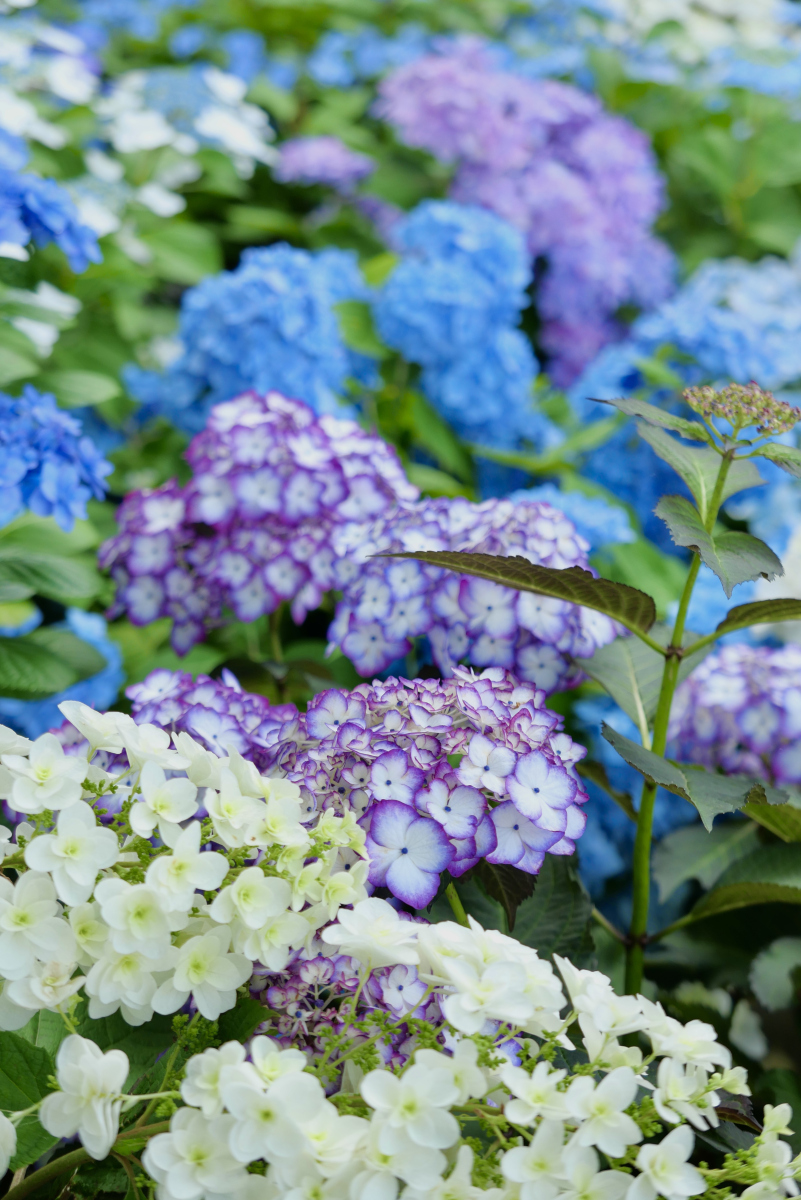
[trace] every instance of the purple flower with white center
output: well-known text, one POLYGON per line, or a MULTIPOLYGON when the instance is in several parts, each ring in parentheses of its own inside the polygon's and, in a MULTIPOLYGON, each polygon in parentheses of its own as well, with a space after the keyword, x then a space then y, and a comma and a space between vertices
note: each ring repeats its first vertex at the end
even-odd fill
POLYGON ((427 991, 427 985, 419 979, 416 967, 399 965, 375 980, 379 987, 381 1000, 385 1006, 398 1016, 413 1012, 427 991))
POLYGON ((345 696, 334 688, 317 694, 310 702, 306 714, 306 725, 309 732, 314 737, 323 738, 336 731, 348 721, 360 722, 364 720, 366 708, 363 699, 353 696, 345 696))
POLYGON ((276 179, 286 183, 323 184, 347 194, 355 185, 374 171, 376 164, 374 160, 349 148, 338 137, 322 135, 295 138, 282 143, 278 150, 279 158, 273 172, 276 179))
POLYGON ((508 793, 520 813, 538 822, 545 828, 564 831, 564 810, 574 801, 578 785, 561 764, 550 761, 543 752, 535 749, 517 760, 513 774, 506 781, 508 793))
POLYGON ((424 777, 424 771, 410 765, 408 757, 402 750, 398 749, 382 754, 373 765, 368 787, 374 799, 379 801, 392 800, 408 805, 412 804, 415 795, 422 785, 424 777))
POLYGON ((506 780, 515 767, 516 756, 513 750, 498 744, 483 734, 475 733, 470 740, 466 757, 459 766, 458 775, 461 782, 469 786, 484 787, 495 794, 502 794, 506 789, 506 780))
MULTIPOLYGON (((206 429, 192 440, 186 454, 195 476, 184 488, 172 481, 153 492, 132 492, 116 514, 120 532, 101 547, 100 563, 110 570, 118 590, 113 613, 127 612, 134 624, 147 624, 160 617, 173 618, 172 642, 177 652, 183 654, 222 618, 223 607, 230 607, 240 620, 251 622, 290 600, 294 619, 300 623, 335 583, 332 530, 375 518, 400 500, 411 501, 419 494, 407 481, 394 449, 353 422, 327 416, 317 417, 307 405, 272 392, 263 397, 250 392, 212 409, 206 429)), ((417 631, 422 619, 411 609, 393 617, 404 636, 417 631)), ((383 633, 380 656, 387 652, 383 633)))
POLYGON ((530 873, 537 873, 542 865, 545 853, 562 840, 561 832, 542 829, 520 813, 512 801, 506 801, 492 810, 490 815, 495 828, 497 840, 496 848, 487 855, 487 861, 494 864, 505 864, 514 865, 530 873))
POLYGON ((431 819, 418 816, 409 805, 393 800, 383 800, 372 809, 366 846, 370 859, 369 881, 374 884, 386 886, 400 899, 414 908, 422 908, 431 903, 439 888, 439 876, 454 857, 454 849, 441 826, 431 819))
POLYGON ((443 779, 433 781, 428 789, 418 793, 416 800, 418 808, 440 823, 450 839, 460 840, 473 838, 477 828, 486 813, 487 805, 483 795, 475 787, 457 786, 451 789, 443 779))

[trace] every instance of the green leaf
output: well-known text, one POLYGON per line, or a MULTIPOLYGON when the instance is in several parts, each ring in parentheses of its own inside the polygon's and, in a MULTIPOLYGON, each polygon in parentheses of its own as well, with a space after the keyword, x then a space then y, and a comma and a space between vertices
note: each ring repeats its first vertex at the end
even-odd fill
POLYGON ((717 886, 697 903, 691 913, 692 919, 699 919, 747 906, 777 902, 801 905, 801 845, 774 845, 761 847, 732 865, 719 880, 717 886))
MULTIPOLYGON (((0 1032, 0 1110, 19 1111, 29 1107, 41 1099, 52 1090, 47 1079, 56 1073, 52 1056, 42 1047, 33 1045, 17 1034, 0 1032)), ((17 1149, 9 1168, 14 1171, 35 1161, 59 1140, 44 1130, 35 1114, 23 1119, 17 1128, 17 1149)))
POLYGON ((54 1057, 61 1043, 68 1034, 69 1030, 60 1014, 46 1008, 35 1013, 27 1025, 16 1031, 18 1035, 35 1046, 44 1048, 50 1055, 54 1057))
POLYGON ((745 806, 743 812, 753 820, 774 834, 785 842, 801 842, 801 797, 796 789, 788 787, 789 799, 786 804, 776 805, 752 802, 745 806))
MULTIPOLYGON (((473 469, 469 454, 449 425, 419 392, 409 391, 404 394, 404 422, 413 441, 433 456, 441 470, 469 485, 473 482, 473 469)), ((422 465, 412 463, 409 469, 422 465)))
POLYGON ((120 395, 122 390, 118 382, 111 377, 94 371, 84 370, 63 370, 46 372, 37 379, 37 387, 54 392, 61 406, 68 408, 96 405, 115 398, 120 395))
POLYGON ((565 857, 546 854, 541 870, 537 876, 533 896, 523 902, 518 909, 515 936, 522 944, 533 947, 543 956, 551 956, 555 953, 568 957, 573 961, 593 952, 593 945, 590 933, 592 902, 578 875, 576 856, 565 857))
POLYGON ((0 637, 0 695, 16 699, 27 700, 42 699, 65 690, 80 680, 96 674, 105 667, 106 661, 97 651, 67 631, 40 629, 22 637, 10 638, 0 637), (83 660, 86 670, 76 669, 75 662, 83 660))
POLYGON ((638 417, 652 425, 674 430, 690 440, 705 442, 710 445, 714 444, 712 437, 702 423, 682 418, 639 399, 622 397, 611 399, 592 398, 597 402, 613 406, 628 416, 638 417))
POLYGON ((578 774, 602 789, 626 814, 633 822, 637 822, 637 814, 630 794, 614 788, 609 781, 605 766, 600 762, 589 759, 584 759, 575 764, 578 774))
POLYGON ((759 601, 737 606, 731 609, 723 620, 716 626, 716 633, 723 634, 736 630, 760 624, 765 624, 788 620, 801 620, 801 601, 791 598, 782 598, 773 600, 759 601))
POLYGON ((756 997, 762 1006, 770 1011, 775 1011, 791 1007, 797 991, 793 981, 793 974, 801 965, 801 938, 791 937, 784 937, 778 939, 757 955, 753 961, 749 974, 750 985, 756 997))
POLYGON ((103 655, 93 646, 85 642, 70 631, 52 626, 41 626, 26 636, 28 641, 47 650, 61 661, 73 669, 78 679, 89 678, 103 670, 107 664, 103 655))
POLYGON ((0 601, 25 598, 19 595, 11 598, 6 589, 19 590, 26 588, 26 596, 40 595, 61 601, 79 599, 92 599, 98 594, 102 586, 102 580, 92 560, 31 551, 25 552, 21 547, 0 542, 0 601))
POLYGON ((531 875, 513 866, 504 864, 492 865, 483 858, 474 869, 476 877, 489 897, 499 902, 503 908, 507 918, 509 932, 513 931, 519 906, 534 893, 536 876, 531 875))
POLYGON ((39 370, 39 363, 33 358, 22 354, 10 348, 3 346, 0 350, 0 386, 5 386, 17 380, 35 376, 39 370))
POLYGON ((605 578, 639 588, 653 597, 660 616, 667 614, 671 604, 680 598, 686 578, 687 570, 685 565, 676 555, 664 553, 643 537, 638 537, 634 542, 606 544, 600 554, 596 555, 594 563, 605 578))
POLYGON ((664 903, 681 884, 695 878, 707 889, 711 888, 730 865, 758 847, 758 834, 753 824, 746 821, 733 821, 717 825, 709 832, 696 824, 676 830, 665 837, 655 848, 652 864, 653 876, 659 890, 660 902, 664 903))
POLYGON ((715 816, 740 810, 748 802, 783 804, 789 799, 787 793, 755 779, 744 776, 722 776, 691 765, 679 765, 667 760, 620 734, 605 723, 601 727, 602 734, 624 759, 650 782, 686 799, 696 807, 707 830, 711 830, 715 816))
POLYGON ((249 1040, 254 1034, 257 1028, 269 1018, 269 1014, 263 1005, 251 997, 238 997, 235 1007, 221 1014, 218 1023, 218 1036, 221 1042, 234 1041, 243 1043, 249 1040))
POLYGON ((647 632, 657 618, 653 598, 635 588, 593 576, 590 572, 578 567, 555 569, 533 564, 521 556, 499 556, 476 552, 436 551, 418 551, 375 557, 402 557, 419 559, 458 573, 477 576, 517 590, 528 591, 569 601, 604 613, 631 629, 647 632))
POLYGON ((764 578, 769 581, 785 573, 780 560, 764 542, 744 532, 726 531, 713 535, 707 532, 692 504, 682 496, 662 496, 654 511, 665 522, 675 543, 698 552, 701 558, 719 578, 727 597, 731 597, 734 586, 742 582, 764 578))
POLYGON ((143 240, 153 252, 155 269, 161 277, 169 281, 190 285, 199 283, 205 276, 218 273, 223 267, 222 257, 218 241, 214 233, 195 222, 171 220, 155 231, 142 236, 143 240))
MULTIPOLYGON (((642 421, 637 421, 638 433, 654 450, 657 455, 674 468, 687 485, 697 503, 702 520, 706 520, 720 470, 722 461, 720 454, 712 448, 686 445, 661 428, 653 427, 642 421)), ((720 504, 740 491, 766 483, 751 459, 734 459, 730 466, 720 498, 720 504)))
POLYGON ((338 319, 340 333, 345 344, 357 352, 379 360, 387 358, 390 352, 377 335, 369 305, 363 301, 353 300, 346 300, 333 305, 338 319))
POLYGON ((399 256, 390 252, 383 252, 361 263, 361 271, 366 283, 371 287, 380 287, 384 283, 400 261, 399 256))
MULTIPOLYGON (((576 662, 584 672, 601 684, 617 703, 631 718, 641 731, 652 723, 657 708, 665 662, 664 657, 635 637, 623 636, 600 648, 592 658, 576 658, 576 662)), ((711 642, 697 655, 683 659, 680 664, 678 682, 682 681, 713 648, 711 642)), ((668 646, 673 631, 668 625, 655 625, 649 635, 662 645, 668 646)), ((687 648, 700 636, 687 631, 682 644, 687 648)))
POLYGON ((407 465, 406 472, 407 478, 423 493, 433 496, 446 496, 453 497, 464 496, 466 485, 445 472, 429 465, 412 462, 407 465))
POLYGON ((302 228, 296 216, 283 210, 269 207, 237 205, 229 207, 227 215, 232 224, 225 232, 236 239, 251 240, 254 234, 263 234, 275 236, 298 236, 302 228))
POLYGON ((516 451, 500 450, 477 444, 470 444, 469 448, 475 456, 527 471, 535 475, 551 472, 570 463, 580 455, 604 444, 622 425, 619 417, 590 422, 583 425, 551 449, 539 454, 516 451))
MULTIPOLYGON (((52 517, 40 517, 29 511, 25 512, 0 530, 0 552, 15 547, 22 549, 26 557, 30 557, 31 551, 54 555, 60 558, 73 556, 82 552, 95 549, 103 538, 90 520, 77 520, 70 532, 64 531, 52 517)), ((109 537, 116 527, 112 520, 109 537)))
POLYGON ((105 1052, 113 1048, 121 1049, 129 1058, 130 1069, 124 1090, 129 1091, 140 1077, 154 1066, 157 1060, 175 1041, 172 1029, 172 1018, 157 1015, 145 1024, 134 1028, 127 1024, 121 1014, 117 1013, 105 1018, 92 1019, 85 1015, 76 1028, 80 1035, 93 1041, 105 1052))
POLYGON ((801 478, 801 450, 779 443, 771 442, 758 449, 759 456, 766 458, 794 477, 801 478))

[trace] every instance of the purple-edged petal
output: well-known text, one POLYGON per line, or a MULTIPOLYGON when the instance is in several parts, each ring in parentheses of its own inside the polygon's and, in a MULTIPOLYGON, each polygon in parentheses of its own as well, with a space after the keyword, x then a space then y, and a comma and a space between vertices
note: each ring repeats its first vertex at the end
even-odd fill
POLYGON ((387 800, 376 804, 372 810, 370 833, 372 840, 382 847, 400 850, 406 843, 407 832, 411 824, 419 819, 412 807, 395 800, 387 800))
POLYGON ((420 869, 431 872, 438 872, 444 869, 454 856, 453 846, 441 826, 431 819, 422 817, 416 819, 408 828, 404 849, 408 850, 408 855, 420 869))
POLYGON ((400 854, 400 850, 396 848, 388 848, 378 844, 367 834, 365 848, 369 858, 369 867, 368 876, 370 883, 379 887, 385 883, 388 869, 400 854))
POLYGON ((386 875, 386 884, 397 898, 415 908, 423 908, 431 902, 436 894, 439 886, 439 874, 423 871, 412 861, 409 855, 398 857, 391 865, 386 875))

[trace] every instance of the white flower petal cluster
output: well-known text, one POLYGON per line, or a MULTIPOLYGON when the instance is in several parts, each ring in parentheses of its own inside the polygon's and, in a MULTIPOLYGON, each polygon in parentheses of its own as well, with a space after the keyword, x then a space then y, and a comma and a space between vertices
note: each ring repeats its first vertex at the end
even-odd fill
POLYGON ((46 1096, 40 1108, 40 1121, 47 1131, 57 1137, 70 1137, 77 1133, 86 1149, 93 1158, 101 1160, 107 1156, 117 1135, 124 1087, 129 1070, 129 1060, 122 1050, 112 1049, 104 1054, 95 1043, 73 1033, 61 1043, 56 1059, 57 1079, 61 1090, 46 1096))

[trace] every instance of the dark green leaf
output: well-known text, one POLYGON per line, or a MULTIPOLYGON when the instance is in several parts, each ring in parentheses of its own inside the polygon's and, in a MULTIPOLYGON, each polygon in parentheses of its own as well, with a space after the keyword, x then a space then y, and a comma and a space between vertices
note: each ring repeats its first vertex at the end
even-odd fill
POLYGON ((533 896, 523 902, 518 909, 515 936, 522 944, 533 947, 544 957, 557 953, 574 961, 592 952, 593 946, 590 931, 592 902, 578 875, 576 858, 547 855, 537 877, 533 896))
POLYGON ((779 902, 801 905, 801 845, 774 845, 761 847, 729 867, 719 880, 716 887, 701 899, 692 910, 692 918, 698 919, 747 906, 779 902))
POLYGON ((784 842, 801 842, 801 804, 794 789, 788 789, 790 793, 789 803, 780 805, 749 802, 742 811, 760 825, 769 830, 784 842))
POLYGON ((711 888, 722 874, 733 862, 754 850, 758 844, 758 833, 752 823, 745 821, 733 821, 717 825, 709 832, 697 824, 678 829, 668 835, 656 846, 653 856, 653 877, 659 889, 660 902, 665 902, 681 884, 695 878, 707 889, 711 888))
POLYGON ((597 402, 613 406, 628 416, 641 418, 649 424, 676 431, 688 439, 713 444, 713 440, 710 434, 700 422, 684 419, 639 399, 621 397, 612 399, 593 398, 597 402))
MULTIPOLYGON (((686 445, 661 428, 650 426, 642 421, 637 421, 638 434, 654 449, 656 454, 674 468, 687 485, 697 503, 702 520, 706 520, 723 459, 712 447, 686 445)), ((751 459, 734 459, 731 464, 719 500, 721 504, 737 492, 766 483, 751 459)))
POLYGON ((46 372, 37 380, 37 386, 53 392, 62 406, 68 408, 97 405, 121 395, 121 388, 118 382, 111 377, 94 371, 82 370, 62 370, 46 372))
POLYGON ((70 1191, 83 1200, 90 1200, 102 1193, 115 1193, 124 1196, 127 1191, 129 1180, 126 1172, 117 1160, 110 1156, 104 1160, 97 1162, 92 1161, 83 1165, 71 1180, 70 1191))
POLYGON ((475 869, 476 876, 489 897, 499 902, 505 911, 510 932, 514 929, 517 911, 522 902, 533 895, 536 877, 507 864, 493 865, 482 859, 475 869))
POLYGON ((419 559, 458 573, 477 576, 517 590, 529 591, 562 599, 605 613, 631 629, 647 632, 656 620, 656 609, 651 597, 630 586, 596 578, 588 571, 578 567, 555 569, 533 564, 521 556, 506 557, 475 552, 435 551, 420 551, 375 557, 403 557, 419 559))
POLYGON ((261 1003, 251 997, 238 997, 236 1006, 221 1015, 218 1022, 218 1036, 221 1042, 234 1041, 243 1043, 249 1040, 260 1025, 269 1019, 269 1013, 261 1003))
MULTIPOLYGON (((31 633, 23 637, 11 638, 0 637, 0 695, 23 700, 42 699, 64 690, 85 677, 68 662, 53 653, 50 647, 39 642, 31 633)), ((105 666, 105 659, 98 655, 100 662, 88 675, 95 674, 105 666)), ((79 642, 74 636, 63 631, 55 631, 62 633, 64 639, 79 642)), ((98 653, 91 647, 79 643, 94 655, 98 653)))
POLYGON ((788 620, 801 620, 801 601, 793 598, 782 598, 780 599, 759 601, 733 607, 716 628, 716 633, 722 634, 760 624, 765 624, 788 620))
MULTIPOLYGON (((469 455, 449 425, 419 391, 408 391, 403 397, 409 433, 415 443, 430 453, 443 471, 467 484, 472 484, 473 468, 469 455)), ((410 470, 418 468, 419 464, 411 463, 410 470)))
MULTIPOLYGON (((485 929, 496 929, 506 933, 507 926, 505 913, 500 903, 487 895, 473 873, 472 877, 461 877, 452 881, 465 911, 477 921, 485 929)), ((435 900, 425 914, 432 923, 455 920, 454 913, 443 887, 435 900)))
POLYGON ((723 776, 689 765, 677 765, 627 738, 604 723, 601 728, 602 734, 625 760, 651 782, 691 802, 697 809, 706 828, 710 831, 715 816, 740 810, 748 802, 768 802, 782 805, 788 798, 787 793, 756 780, 743 776, 723 776))
POLYGON ((712 535, 705 529, 696 510, 688 500, 679 496, 662 496, 654 511, 666 524, 675 543, 698 552, 701 558, 719 578, 727 596, 731 596, 734 586, 742 582, 764 578, 770 581, 785 573, 781 562, 764 542, 744 532, 726 531, 712 535))
POLYGON ((575 765, 579 775, 601 788, 626 814, 636 824, 637 814, 634 808, 631 796, 627 793, 614 788, 609 781, 605 766, 600 762, 589 759, 583 759, 575 765))
POLYGON ((27 635, 27 639, 31 644, 44 648, 66 665, 73 669, 78 679, 89 678, 103 670, 107 666, 105 657, 93 646, 83 641, 70 631, 50 626, 41 626, 27 635))
POLYGON ((676 555, 664 553, 644 537, 637 537, 634 542, 606 544, 594 563, 603 577, 638 588, 653 597, 660 616, 664 616, 681 595, 687 575, 687 567, 676 555))
POLYGON ((84 1016, 77 1027, 77 1032, 82 1036, 94 1041, 104 1052, 112 1048, 119 1048, 129 1057, 130 1069, 124 1090, 130 1090, 139 1078, 156 1063, 157 1059, 175 1042, 172 1027, 172 1018, 157 1015, 148 1022, 138 1027, 131 1027, 118 1012, 110 1017, 95 1019, 84 1016))
POLYGON ((7 595, 7 589, 27 589, 27 596, 40 595, 61 601, 79 599, 91 599, 97 595, 102 585, 102 579, 93 563, 80 557, 66 557, 29 550, 25 552, 20 546, 1 542, 0 547, 0 599, 4 602, 12 597, 7 595))
POLYGON ((346 300, 333 305, 337 315, 341 336, 346 345, 359 353, 380 360, 388 357, 390 352, 376 333, 371 310, 366 302, 355 300, 346 300))
POLYGON ((796 477, 801 477, 801 450, 780 443, 770 442, 759 449, 759 455, 769 460, 790 474, 796 477))
POLYGON ((18 1036, 23 1038, 33 1045, 44 1048, 50 1055, 54 1057, 61 1043, 69 1032, 65 1023, 60 1014, 47 1009, 43 1009, 35 1013, 27 1025, 16 1031, 18 1036))
MULTIPOLYGON (((33 1045, 18 1034, 0 1032, 0 1110, 17 1111, 30 1107, 52 1090, 47 1079, 55 1073, 53 1058, 43 1047, 33 1045)), ((43 1129, 35 1114, 23 1119, 17 1130, 17 1150, 9 1168, 14 1171, 35 1161, 59 1140, 43 1129)))

